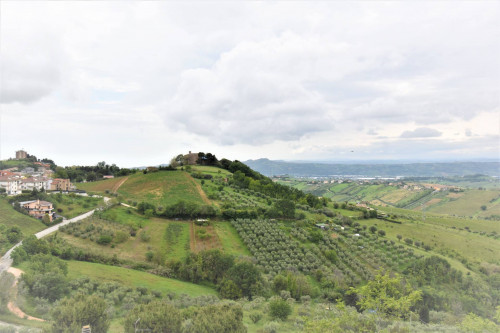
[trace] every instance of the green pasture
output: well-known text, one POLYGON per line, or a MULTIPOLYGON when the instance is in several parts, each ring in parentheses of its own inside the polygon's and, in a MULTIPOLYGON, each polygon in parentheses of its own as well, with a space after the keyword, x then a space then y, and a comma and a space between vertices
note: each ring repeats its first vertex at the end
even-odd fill
POLYGON ((469 190, 462 193, 463 195, 457 198, 446 198, 449 200, 444 200, 436 205, 430 207, 428 210, 432 212, 437 212, 445 214, 463 216, 473 216, 480 213, 483 216, 491 215, 491 211, 487 212, 488 208, 496 210, 499 204, 495 202, 491 204, 490 200, 496 200, 500 195, 500 190, 469 190), (487 207, 486 211, 482 211, 481 206, 485 205, 487 207))
POLYGON ((251 256, 250 252, 244 244, 237 232, 235 228, 228 222, 216 222, 214 225, 215 230, 222 244, 224 252, 235 256, 244 255, 251 256))
POLYGON ((76 183, 76 187, 79 189, 84 190, 87 192, 91 192, 104 193, 107 191, 112 193, 113 188, 117 186, 125 177, 118 177, 116 178, 108 179, 91 182, 81 183, 76 183))
POLYGON ((63 216, 68 219, 72 218, 87 212, 100 206, 104 203, 102 198, 85 197, 76 195, 66 195, 58 193, 56 194, 51 194, 48 199, 52 202, 56 213, 63 216))
POLYGON ((137 173, 133 175, 118 189, 118 193, 126 199, 138 202, 145 201, 153 204, 157 206, 166 206, 174 204, 181 200, 202 204, 206 203, 203 198, 198 185, 195 181, 187 172, 179 171, 159 171, 145 174, 137 173))
POLYGON ((423 221, 415 221, 413 222, 405 221, 401 224, 398 224, 376 219, 369 219, 367 220, 359 220, 360 224, 369 226, 376 225, 378 229, 382 229, 386 231, 387 238, 399 242, 396 236, 399 234, 403 237, 402 243, 406 237, 423 243, 432 247, 432 251, 437 252, 444 251, 448 249, 457 254, 457 259, 461 258, 465 258, 470 262, 480 263, 481 262, 500 263, 500 241, 490 237, 484 236, 463 230, 453 229, 445 225, 441 225, 436 223, 430 223, 423 221))
POLYGON ((161 291, 163 295, 168 293, 185 294, 194 297, 204 295, 217 295, 216 291, 209 287, 195 284, 174 279, 166 278, 148 273, 125 268, 94 263, 75 261, 68 261, 68 277, 70 280, 85 276, 103 282, 117 282, 123 285, 131 287, 144 287, 153 290, 161 291))

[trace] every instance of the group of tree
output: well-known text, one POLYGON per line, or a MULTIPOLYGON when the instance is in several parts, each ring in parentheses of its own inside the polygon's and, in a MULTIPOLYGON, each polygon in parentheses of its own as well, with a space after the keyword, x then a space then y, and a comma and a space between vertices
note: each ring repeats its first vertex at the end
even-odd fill
POLYGON ((203 205, 192 202, 180 200, 174 204, 166 206, 165 208, 159 209, 154 205, 148 202, 140 202, 137 206, 137 211, 141 214, 143 214, 148 217, 156 216, 170 218, 207 218, 214 217, 219 213, 214 206, 208 205, 203 205))
POLYGON ((135 169, 120 168, 114 164, 110 165, 106 164, 107 163, 103 161, 98 163, 94 166, 80 166, 60 167, 56 167, 54 175, 55 178, 60 178, 69 179, 74 182, 91 181, 101 180, 106 175, 112 175, 116 177, 121 176, 125 176, 137 172, 137 170, 135 169))

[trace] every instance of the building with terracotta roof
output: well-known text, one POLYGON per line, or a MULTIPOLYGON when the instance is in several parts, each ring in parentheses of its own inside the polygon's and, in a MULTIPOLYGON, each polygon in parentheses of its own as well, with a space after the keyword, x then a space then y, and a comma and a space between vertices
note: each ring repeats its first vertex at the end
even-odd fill
POLYGON ((39 219, 42 219, 45 215, 49 215, 50 221, 52 221, 53 215, 53 205, 51 202, 39 200, 31 200, 33 201, 29 201, 19 202, 20 206, 28 211, 29 215, 39 219))
POLYGON ((70 179, 66 179, 56 178, 57 179, 53 179, 51 184, 50 186, 50 190, 61 191, 68 191, 72 189, 72 185, 70 181, 70 179))

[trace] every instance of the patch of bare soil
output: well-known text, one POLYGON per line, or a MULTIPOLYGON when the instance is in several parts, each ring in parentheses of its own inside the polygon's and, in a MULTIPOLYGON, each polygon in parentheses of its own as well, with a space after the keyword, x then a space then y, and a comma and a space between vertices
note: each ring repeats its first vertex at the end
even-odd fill
POLYGON ((114 193, 116 193, 119 188, 128 180, 129 176, 126 177, 119 182, 113 186, 112 191, 114 193))
POLYGON ((15 277, 14 283, 12 287, 14 292, 13 291, 14 298, 13 296, 14 299, 9 301, 7 306, 9 311, 15 315, 20 318, 24 318, 30 320, 40 321, 44 322, 45 320, 31 316, 30 316, 26 314, 16 305, 15 300, 15 299, 17 295, 17 287, 18 281, 20 277, 23 272, 22 270, 12 267, 8 268, 8 272, 14 275, 15 277))

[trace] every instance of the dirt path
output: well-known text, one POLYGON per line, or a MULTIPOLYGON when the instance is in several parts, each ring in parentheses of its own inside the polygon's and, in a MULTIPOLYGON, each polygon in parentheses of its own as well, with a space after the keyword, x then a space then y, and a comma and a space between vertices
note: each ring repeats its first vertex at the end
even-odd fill
POLYGON ((129 176, 127 176, 119 182, 115 184, 111 190, 114 193, 118 192, 117 191, 123 184, 124 183, 128 180, 129 176))
POLYGON ((44 322, 45 320, 27 315, 15 304, 15 300, 17 297, 17 285, 20 277, 23 272, 22 270, 12 267, 8 268, 8 272, 14 275, 15 277, 14 283, 12 287, 14 297, 12 298, 14 299, 9 301, 7 306, 10 312, 20 318, 26 318, 24 319, 39 321, 44 322))
POLYGON ((190 224, 190 248, 192 252, 196 252, 196 243, 194 227, 194 223, 192 221, 190 224))

